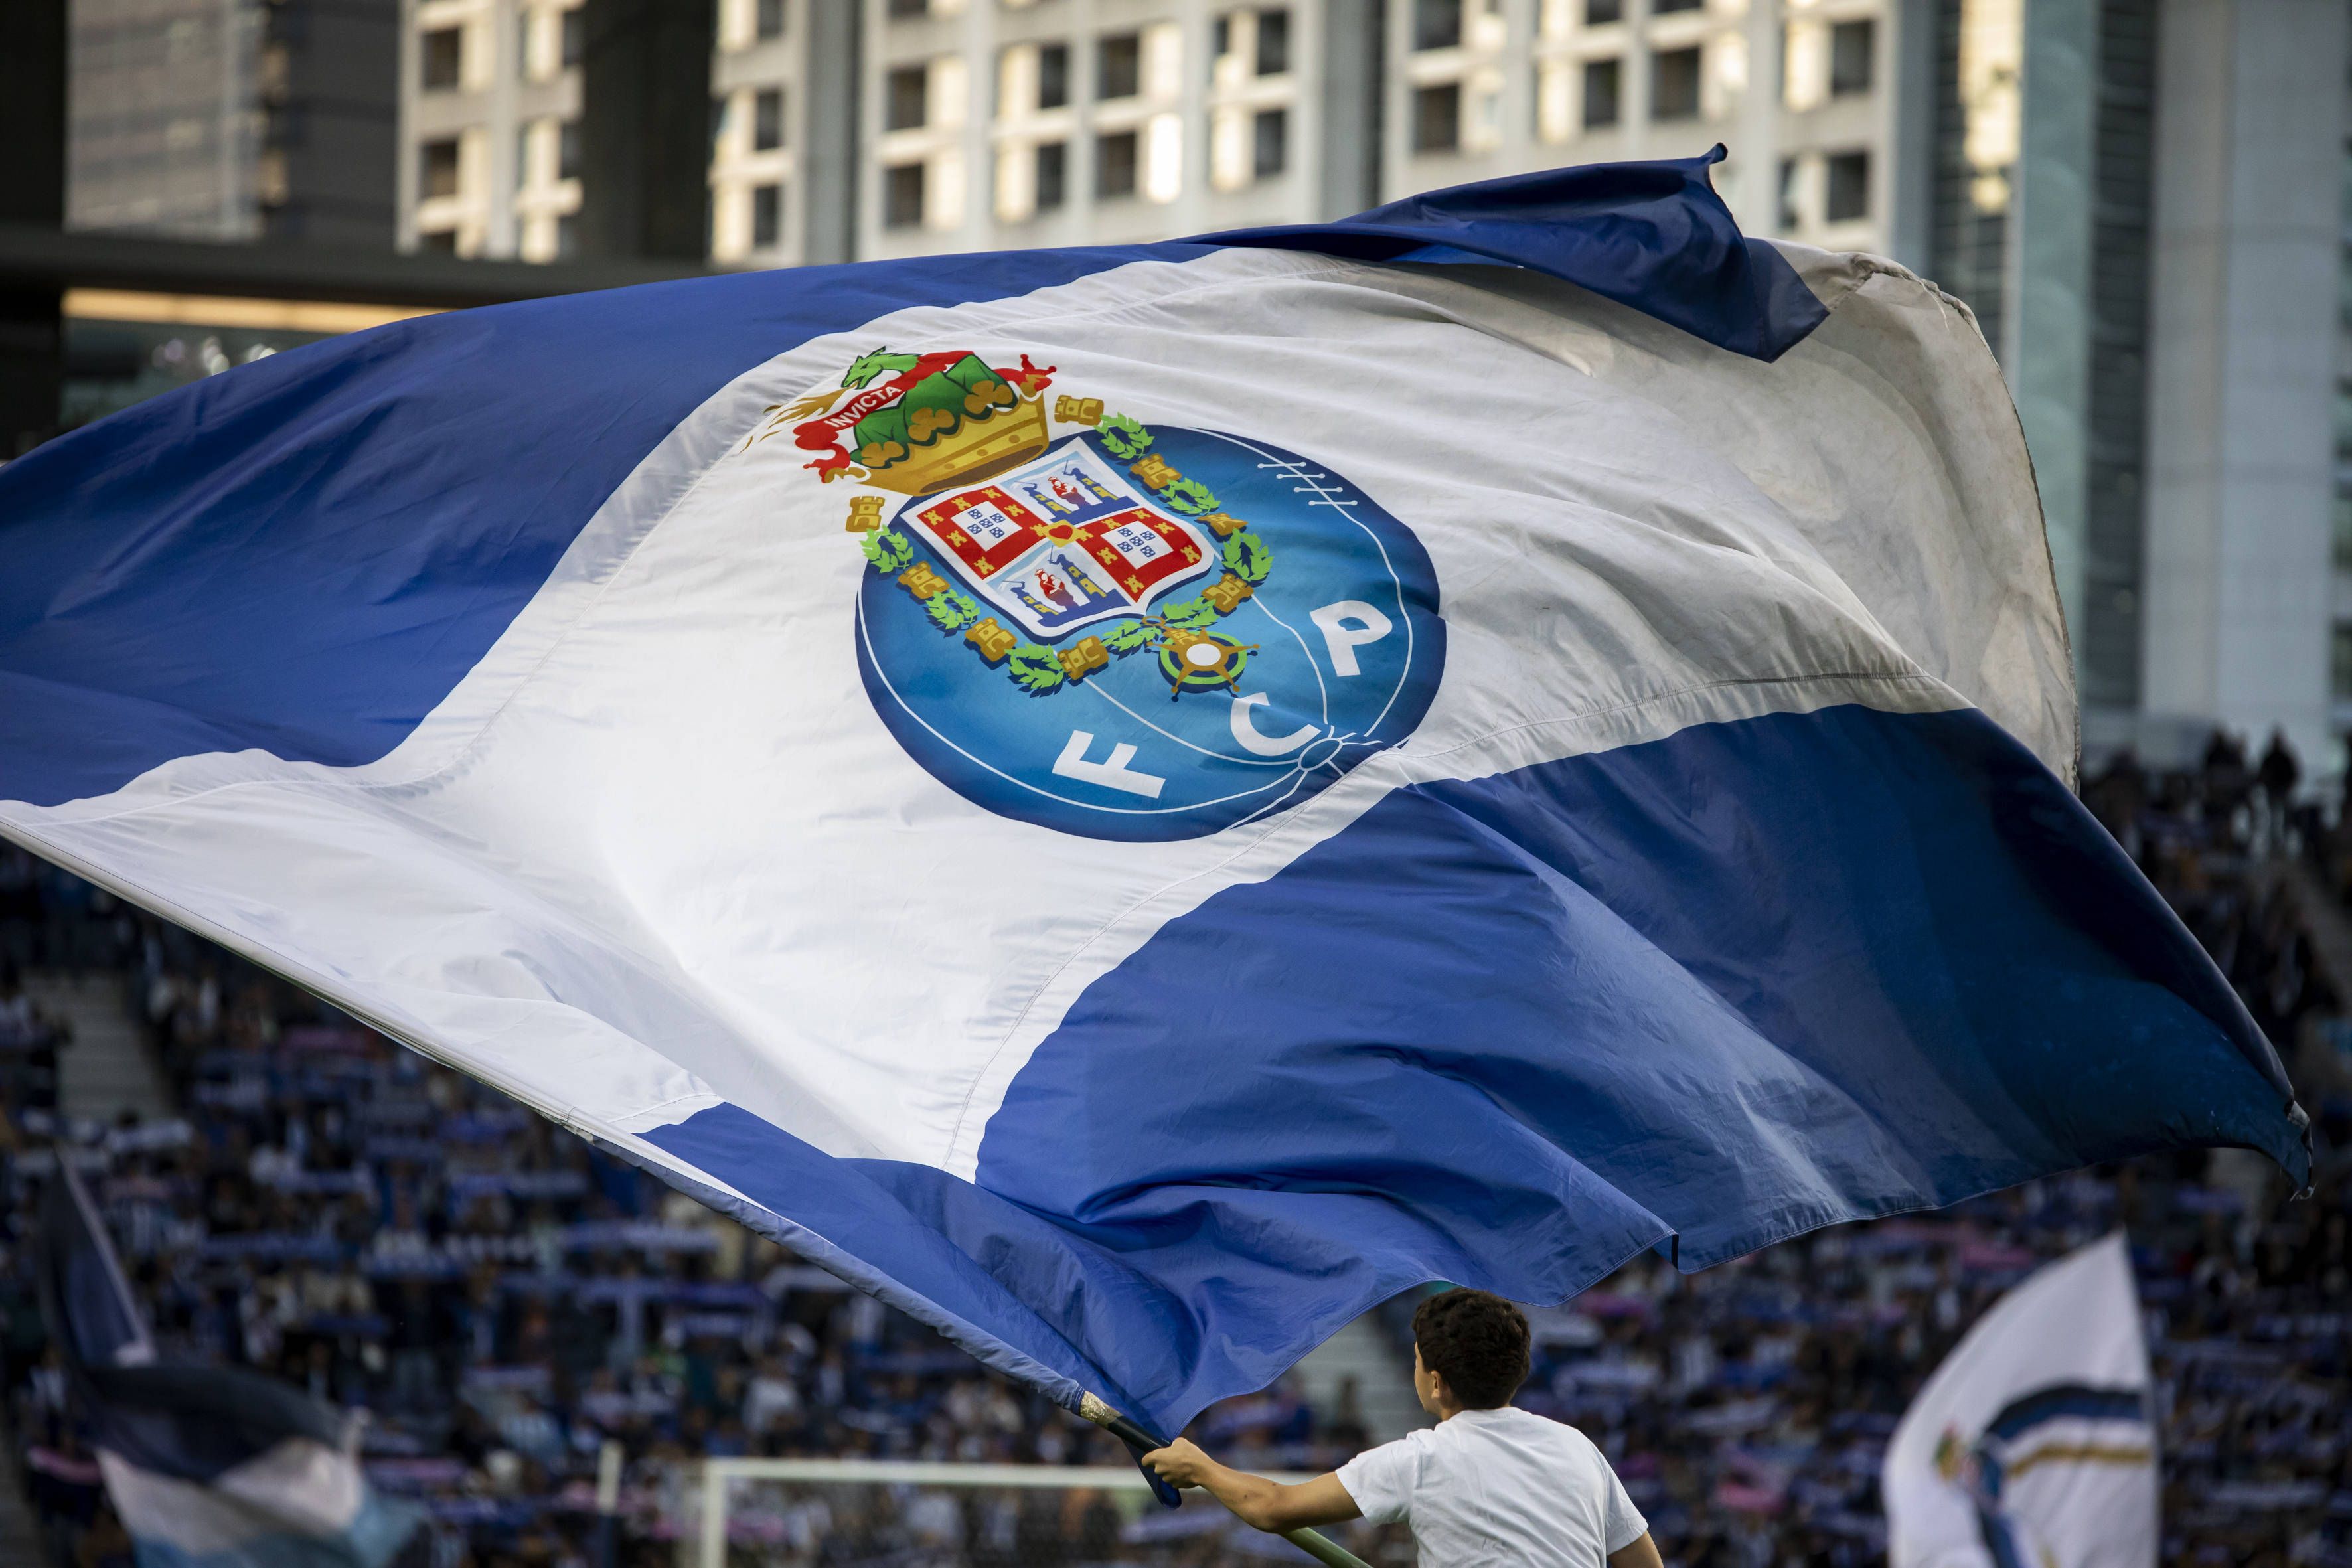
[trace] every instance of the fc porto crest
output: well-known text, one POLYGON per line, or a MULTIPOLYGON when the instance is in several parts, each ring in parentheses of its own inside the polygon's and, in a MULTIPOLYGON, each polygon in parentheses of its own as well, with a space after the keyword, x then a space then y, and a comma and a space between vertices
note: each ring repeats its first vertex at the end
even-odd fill
POLYGON ((825 481, 849 481, 845 524, 866 556, 856 627, 859 668, 872 705, 906 752, 940 781, 985 808, 1057 831, 1122 841, 1186 839, 1265 816, 1308 799, 1373 753, 1406 739, 1425 713, 1442 672, 1444 635, 1433 568, 1412 532, 1336 472, 1254 436, 1145 424, 1087 397, 1047 393, 1056 371, 1023 355, 1010 367, 965 349, 905 354, 878 349, 855 362, 840 384, 779 409, 771 429, 789 427, 825 481))

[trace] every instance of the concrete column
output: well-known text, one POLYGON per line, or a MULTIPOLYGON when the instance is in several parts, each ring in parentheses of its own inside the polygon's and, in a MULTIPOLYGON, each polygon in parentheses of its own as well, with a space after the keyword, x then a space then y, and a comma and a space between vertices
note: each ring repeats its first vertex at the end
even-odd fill
POLYGON ((2158 65, 2148 433, 2148 489, 2143 703, 2152 731, 2188 733, 2215 721, 2255 737, 2282 725, 2314 773, 2337 766, 2329 729, 2331 427, 2341 241, 2347 16, 2341 0, 2162 0, 2158 65))
MULTIPOLYGON (((993 123, 997 111, 997 76, 999 55, 996 5, 971 5, 962 17, 959 51, 964 62, 967 87, 962 139, 964 167, 963 216, 959 247, 971 251, 986 250, 995 229, 994 195, 996 182, 993 123)), ((1186 39, 1189 60, 1192 40, 1186 39)))
POLYGON ((515 0, 493 0, 491 33, 495 65, 489 87, 488 121, 490 136, 488 158, 490 174, 485 242, 481 254, 492 258, 513 258, 519 254, 520 237, 516 197, 522 173, 520 144, 522 123, 518 106, 522 79, 520 11, 515 0))
POLYGON ((809 0, 801 12, 805 30, 801 95, 804 114, 799 168, 804 207, 804 260, 812 264, 842 263, 855 258, 861 178, 860 162, 864 25, 860 0, 809 0))
POLYGON ((2016 301, 2003 353, 2035 471, 2062 603, 2076 638, 2078 672, 2086 559, 2093 256, 2096 195, 2095 168, 2099 0, 2033 0, 2026 5, 2021 153, 2017 169, 2011 263, 2016 301))
MULTIPOLYGON (((1743 29, 1748 77, 1729 144, 1731 180, 1717 182, 1743 232, 1753 237, 1779 233, 1780 169, 1782 153, 1780 132, 1783 114, 1785 0, 1758 0, 1749 7, 1743 29)), ((1635 68, 1630 57, 1621 68, 1630 77, 1635 68)))
POLYGON ((1892 95, 1890 112, 1893 171, 1888 184, 1892 202, 1886 230, 1891 258, 1926 278, 1933 275, 1933 230, 1936 180, 1937 0, 1889 0, 1885 24, 1893 30, 1892 69, 1885 78, 1892 95))
POLYGON ((1348 216, 1380 204, 1382 142, 1386 23, 1384 0, 1323 0, 1320 20, 1324 47, 1320 63, 1319 164, 1316 192, 1318 216, 1326 220, 1348 216))

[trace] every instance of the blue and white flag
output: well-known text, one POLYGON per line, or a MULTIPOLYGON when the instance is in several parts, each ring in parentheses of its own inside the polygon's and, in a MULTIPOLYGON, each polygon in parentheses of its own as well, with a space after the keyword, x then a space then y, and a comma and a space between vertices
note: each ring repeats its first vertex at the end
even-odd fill
POLYGON ((2153 1384, 2126 1237, 2117 1232, 2035 1272, 1977 1321, 1921 1389, 1891 1439, 1881 1473, 1892 1568, 2157 1568, 2159 1489, 2153 1384))
POLYGON ((2242 1143, 2302 1172, 2301 1121, 2275 1055, 2194 941, 2070 795, 2076 723, 2065 637, 2016 416, 1968 310, 1888 262, 1743 239, 1696 160, 1534 174, 1412 199, 1345 223, 1152 246, 935 258, 733 276, 430 317, 288 353, 131 409, 0 469, 0 831, 248 955, 743 1218, 1076 1407, 1086 1392, 1170 1429, 1216 1397, 1259 1387, 1370 1303, 1432 1277, 1554 1302, 1653 1247, 1694 1269, 1818 1226, 1934 1205, 2082 1163, 2189 1144, 2242 1143))
POLYGON ((422 1516, 407 1505, 384 1502, 367 1485, 357 1460, 358 1422, 282 1383, 237 1369, 158 1363, 143 1312, 131 1293, 102 1222, 78 1175, 61 1160, 43 1203, 39 1251, 42 1308, 79 1414, 88 1423, 109 1498, 134 1545, 140 1568, 379 1568, 399 1551, 422 1516))

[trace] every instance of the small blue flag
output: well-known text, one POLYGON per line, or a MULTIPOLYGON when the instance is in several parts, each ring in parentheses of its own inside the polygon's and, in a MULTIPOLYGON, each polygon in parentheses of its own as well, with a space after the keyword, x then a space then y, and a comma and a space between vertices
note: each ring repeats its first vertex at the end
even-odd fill
POLYGON ((43 1310, 118 1517, 131 1538, 141 1568, 381 1568, 401 1547, 422 1517, 409 1505, 381 1500, 366 1482, 357 1459, 359 1422, 279 1382, 236 1369, 162 1363, 88 1190, 62 1157, 42 1204, 38 1276, 43 1310))

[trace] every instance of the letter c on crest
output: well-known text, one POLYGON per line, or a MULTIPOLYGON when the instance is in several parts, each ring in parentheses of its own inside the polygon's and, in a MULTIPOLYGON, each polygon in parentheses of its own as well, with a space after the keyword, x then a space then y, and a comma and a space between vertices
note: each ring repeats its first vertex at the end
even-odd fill
POLYGON ((1268 701, 1268 695, 1262 691, 1234 698, 1229 712, 1230 728, 1235 742, 1246 751, 1257 756, 1278 757, 1295 752, 1315 739, 1321 731, 1314 724, 1305 725, 1286 735, 1276 737, 1267 735, 1256 730, 1251 710, 1268 701))

